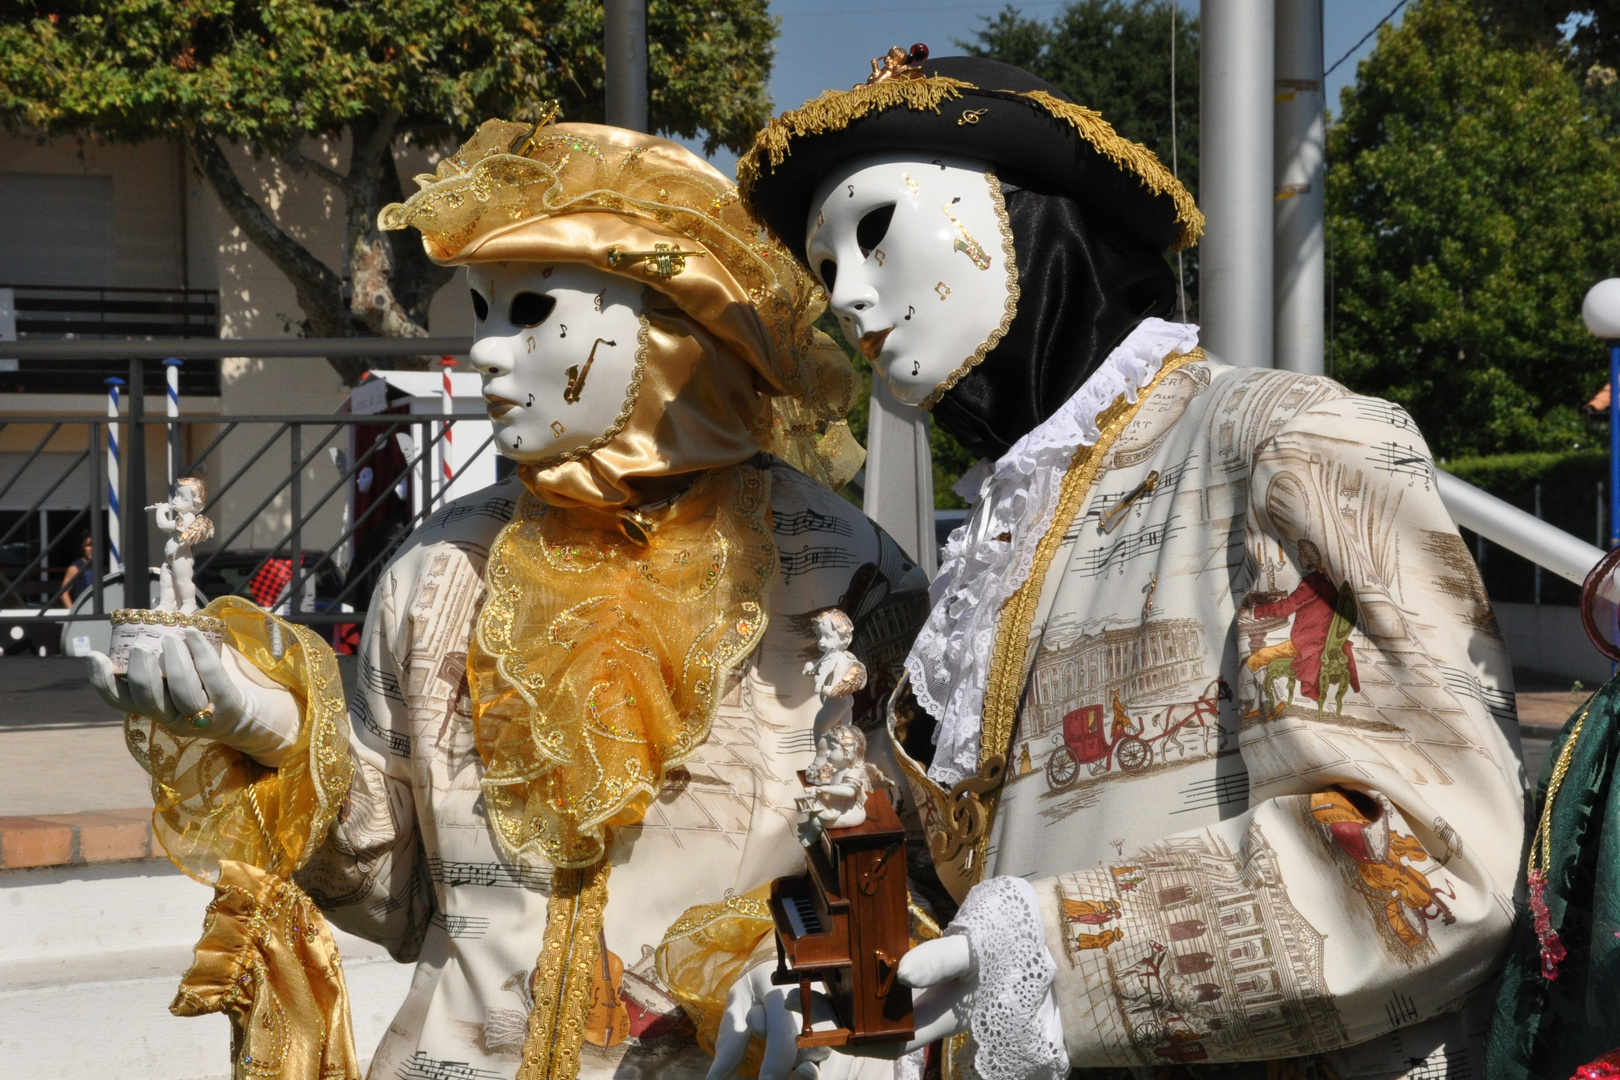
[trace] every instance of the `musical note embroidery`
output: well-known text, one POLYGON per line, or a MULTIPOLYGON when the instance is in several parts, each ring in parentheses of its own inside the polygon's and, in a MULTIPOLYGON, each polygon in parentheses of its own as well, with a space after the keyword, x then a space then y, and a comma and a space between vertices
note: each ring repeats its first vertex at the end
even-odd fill
POLYGON ((532 334, 526 337, 527 352, 532 353, 536 346, 536 339, 532 334))
POLYGON ((567 334, 567 328, 566 324, 560 324, 560 331, 559 338, 566 338, 567 334))
POLYGON ((934 289, 942 302, 948 297, 952 290, 945 282, 941 281, 936 284, 934 289))
POLYGON ((880 248, 874 251, 873 256, 880 267, 882 266, 886 257, 886 253, 880 248))
POLYGON ((907 313, 904 318, 905 321, 910 321, 914 313, 915 309, 913 305, 908 305, 907 313))
POLYGON ((566 433, 566 428, 560 421, 553 421, 550 426, 555 438, 560 438, 566 433))
POLYGON ((809 509, 792 513, 779 513, 774 515, 773 532, 780 536, 796 536, 814 532, 828 533, 848 537, 853 535, 853 529, 850 523, 840 518, 826 515, 809 509))
POLYGON ((573 365, 566 369, 568 381, 563 394, 564 401, 572 405, 579 401, 589 372, 593 364, 597 349, 603 343, 616 348, 616 342, 598 337, 593 344, 591 351, 584 365, 573 365))
POLYGON ((914 361, 911 374, 916 377, 920 372, 920 361, 914 361))
POLYGON ((852 184, 847 184, 846 186, 848 190, 848 197, 853 198, 855 193, 854 192, 852 184))
POLYGON ((797 552, 779 551, 779 563, 786 581, 790 581, 795 577, 820 569, 840 569, 855 566, 856 555, 843 547, 817 547, 807 546, 797 552))
POLYGON ((594 296, 594 310, 597 312, 602 312, 605 289, 594 296))
POLYGON ((968 255, 978 269, 985 270, 990 269, 991 259, 980 244, 968 231, 963 223, 952 213, 949 204, 942 206, 943 212, 957 229, 959 236, 953 243, 953 251, 959 251, 968 255))
POLYGON ((425 1051, 417 1050, 408 1061, 402 1063, 395 1075, 401 1080, 502 1080, 506 1073, 476 1068, 465 1062, 429 1058, 425 1051))

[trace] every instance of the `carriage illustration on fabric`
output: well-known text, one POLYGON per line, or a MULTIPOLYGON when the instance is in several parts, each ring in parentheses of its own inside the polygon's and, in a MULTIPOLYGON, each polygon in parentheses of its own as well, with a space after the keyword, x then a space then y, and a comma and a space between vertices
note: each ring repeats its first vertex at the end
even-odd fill
POLYGON ((1231 698, 1231 691, 1221 679, 1211 680, 1200 697, 1194 703, 1170 705, 1144 716, 1131 716, 1115 690, 1109 716, 1101 703, 1072 710, 1063 717, 1060 742, 1047 756, 1045 770, 1049 788, 1056 793, 1074 786, 1083 775, 1100 776, 1118 770, 1128 774, 1187 755, 1195 749, 1201 753, 1220 748, 1224 735, 1220 726, 1218 709, 1220 700, 1231 698))

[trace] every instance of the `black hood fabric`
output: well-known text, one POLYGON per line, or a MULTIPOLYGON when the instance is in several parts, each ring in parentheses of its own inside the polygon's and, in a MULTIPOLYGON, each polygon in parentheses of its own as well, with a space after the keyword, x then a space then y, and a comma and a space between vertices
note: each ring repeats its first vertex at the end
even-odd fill
POLYGON ((1019 439, 1055 413, 1144 318, 1168 316, 1174 309, 1176 281, 1163 256, 1091 214, 1071 196, 1027 186, 1008 176, 1004 194, 1019 275, 1020 294, 1008 332, 992 351, 932 407, 933 420, 972 453, 994 460, 1001 456, 1019 439))

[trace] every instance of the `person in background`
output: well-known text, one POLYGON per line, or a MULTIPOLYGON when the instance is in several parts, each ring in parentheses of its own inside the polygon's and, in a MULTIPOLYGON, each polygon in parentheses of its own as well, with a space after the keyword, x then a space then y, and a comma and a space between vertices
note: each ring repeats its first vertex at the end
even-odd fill
POLYGON ((64 575, 58 595, 58 599, 64 608, 71 608, 76 601, 94 582, 93 537, 87 533, 81 541, 82 555, 69 566, 64 575))

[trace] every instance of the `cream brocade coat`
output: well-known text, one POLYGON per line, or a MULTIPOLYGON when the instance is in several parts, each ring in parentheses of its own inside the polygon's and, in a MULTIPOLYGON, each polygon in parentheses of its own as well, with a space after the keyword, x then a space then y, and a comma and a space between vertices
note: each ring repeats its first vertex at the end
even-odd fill
POLYGON ((1324 379, 1198 360, 1161 376, 1132 417, 1097 444, 1101 460, 1044 578, 1022 661, 1026 675, 1008 752, 1008 776, 988 840, 986 873, 1029 878, 1039 895, 1068 1051, 1075 1068, 1254 1061, 1320 1052, 1336 1078, 1479 1076, 1488 985, 1508 944, 1523 829, 1523 777, 1507 655, 1471 556, 1439 499, 1430 452, 1405 411, 1324 379))
MULTIPOLYGON (((359 691, 348 701, 355 775, 346 812, 297 879, 339 927, 387 946, 397 959, 418 964, 410 992, 374 1057, 369 1076, 381 1080, 495 1080, 516 1074, 530 1007, 529 982, 546 926, 550 868, 515 866, 498 853, 481 800, 482 761, 476 749, 465 675, 468 645, 484 593, 482 573, 489 548, 526 493, 514 478, 455 502, 426 521, 384 574, 368 616, 359 661, 359 691)), ((610 1050, 585 1045, 581 1077, 704 1077, 711 1063, 653 966, 653 950, 685 910, 802 870, 804 856, 793 832, 793 796, 803 790, 794 774, 812 761, 814 730, 850 713, 849 698, 823 706, 802 666, 818 655, 809 616, 844 601, 856 623, 855 650, 873 671, 895 673, 927 609, 926 579, 889 538, 847 502, 783 464, 769 466, 778 567, 767 596, 768 628, 757 651, 738 669, 703 748, 678 772, 641 824, 615 832, 605 931, 607 947, 624 963, 623 992, 633 1035, 610 1050)))

